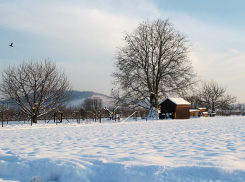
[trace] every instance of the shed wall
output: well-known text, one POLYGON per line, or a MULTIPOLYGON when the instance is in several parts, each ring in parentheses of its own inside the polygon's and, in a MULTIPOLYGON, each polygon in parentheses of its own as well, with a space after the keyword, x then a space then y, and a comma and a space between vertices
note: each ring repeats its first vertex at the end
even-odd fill
POLYGON ((176 119, 189 119, 190 115, 189 110, 189 105, 177 105, 176 110, 176 119))

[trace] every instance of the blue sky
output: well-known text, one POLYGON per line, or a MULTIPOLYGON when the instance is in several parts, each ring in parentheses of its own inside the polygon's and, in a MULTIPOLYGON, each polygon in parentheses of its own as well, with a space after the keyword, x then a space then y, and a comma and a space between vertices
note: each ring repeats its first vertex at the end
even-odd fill
POLYGON ((193 51, 190 55, 196 73, 205 80, 213 79, 223 86, 227 88, 228 93, 236 96, 239 102, 245 102, 245 75, 244 71, 245 65, 245 14, 243 10, 245 7, 245 1, 237 0, 230 1, 222 0, 211 1, 177 0, 136 0, 132 1, 128 0, 99 0, 95 1, 77 0, 66 1, 64 0, 44 0, 40 1, 36 0, 0 0, 0 57, 1 69, 5 68, 9 65, 18 64, 25 60, 41 60, 49 58, 56 62, 59 67, 66 73, 74 89, 82 91, 93 91, 109 95, 112 87, 111 83, 112 79, 110 75, 113 70, 113 59, 117 46, 124 46, 123 37, 125 31, 129 32, 138 26, 139 22, 147 19, 151 20, 160 18, 165 19, 169 18, 177 30, 187 35, 193 46, 193 51), (10 42, 14 42, 14 48, 9 47, 10 42))

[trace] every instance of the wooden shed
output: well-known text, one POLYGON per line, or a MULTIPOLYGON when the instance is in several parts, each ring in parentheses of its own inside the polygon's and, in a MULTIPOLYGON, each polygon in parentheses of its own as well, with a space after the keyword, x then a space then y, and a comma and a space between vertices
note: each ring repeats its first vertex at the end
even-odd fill
POLYGON ((207 110, 207 108, 197 108, 202 112, 206 112, 207 110))
POLYGON ((208 117, 209 113, 208 115, 207 108, 198 108, 202 114, 200 114, 204 117, 208 117))
POLYGON ((200 117, 200 110, 196 109, 191 109, 189 110, 190 116, 191 117, 200 117))
POLYGON ((167 117, 165 116, 172 117, 174 119, 189 119, 190 115, 189 113, 189 109, 190 103, 185 100, 181 98, 167 98, 159 104, 161 111, 160 117, 158 118, 163 119, 167 117))

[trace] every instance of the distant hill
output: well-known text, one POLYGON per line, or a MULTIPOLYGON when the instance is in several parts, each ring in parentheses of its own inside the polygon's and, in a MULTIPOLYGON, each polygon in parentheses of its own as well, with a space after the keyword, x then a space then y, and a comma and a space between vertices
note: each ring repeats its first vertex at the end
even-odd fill
MULTIPOLYGON (((108 107, 113 106, 113 105, 116 101, 115 99, 111 98, 108 96, 104 94, 92 92, 93 91, 71 91, 73 92, 73 96, 72 100, 68 102, 67 107, 81 107, 82 102, 87 98, 95 98, 93 97, 100 98, 102 101, 103 107, 108 107)), ((11 103, 11 100, 9 99, 3 101, 7 103, 11 103)), ((12 103, 13 108, 14 107, 19 107, 14 103, 12 103)))
POLYGON ((100 98, 102 101, 103 107, 107 107, 111 106, 115 103, 115 99, 113 99, 108 96, 104 94, 97 93, 90 91, 73 91, 74 96, 72 100, 67 104, 67 107, 80 107, 82 102, 87 98, 100 98))

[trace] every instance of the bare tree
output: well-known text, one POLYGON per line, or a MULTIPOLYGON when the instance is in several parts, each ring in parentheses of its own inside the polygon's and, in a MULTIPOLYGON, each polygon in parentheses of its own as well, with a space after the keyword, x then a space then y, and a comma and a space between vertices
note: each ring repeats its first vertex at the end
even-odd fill
POLYGON ((232 110, 233 108, 231 105, 236 102, 236 97, 233 96, 229 94, 224 94, 222 98, 220 99, 219 108, 226 111, 228 110, 232 110))
POLYGON ((104 109, 107 113, 112 121, 114 118, 116 121, 116 114, 117 110, 119 107, 120 106, 116 106, 118 107, 110 108, 105 107, 104 109))
POLYGON ((240 110, 242 115, 244 116, 245 112, 245 103, 241 104, 240 103, 239 110, 240 110))
POLYGON ((183 95, 183 98, 191 104, 190 107, 190 108, 194 109, 198 109, 197 108, 202 106, 202 104, 203 104, 199 94, 198 95, 198 91, 197 93, 193 93, 190 95, 183 95))
POLYGON ((154 21, 145 21, 139 24, 139 26, 131 33, 125 33, 125 41, 126 43, 124 47, 119 47, 116 54, 115 71, 111 74, 114 79, 114 83, 115 87, 112 91, 112 96, 116 97, 123 101, 131 102, 131 104, 139 104, 147 108, 153 108, 158 109, 159 99, 163 99, 173 93, 177 93, 191 86, 195 81, 195 75, 190 61, 187 54, 191 51, 191 45, 185 36, 176 31, 171 23, 167 20, 163 20, 159 19, 154 21))
POLYGON ((206 104, 207 109, 211 109, 212 113, 214 113, 218 108, 220 109, 227 110, 230 105, 235 102, 236 102, 236 97, 226 94, 226 88, 225 88, 221 86, 217 83, 213 81, 207 82, 208 81, 203 81, 200 93, 200 95, 202 102, 206 104))
POLYGON ((32 61, 22 63, 18 66, 10 66, 2 72, 2 84, 0 84, 0 92, 7 97, 13 100, 13 101, 19 108, 21 112, 32 118, 33 122, 36 123, 38 118, 45 114, 46 114, 55 109, 62 106, 71 99, 72 94, 70 85, 64 72, 58 71, 56 64, 52 62, 48 59, 43 60, 45 61, 37 62, 32 61))
POLYGON ((87 112, 90 112, 95 117, 95 121, 99 116, 99 112, 101 112, 102 108, 102 100, 99 98, 87 98, 83 101, 82 105, 83 109, 87 112))

